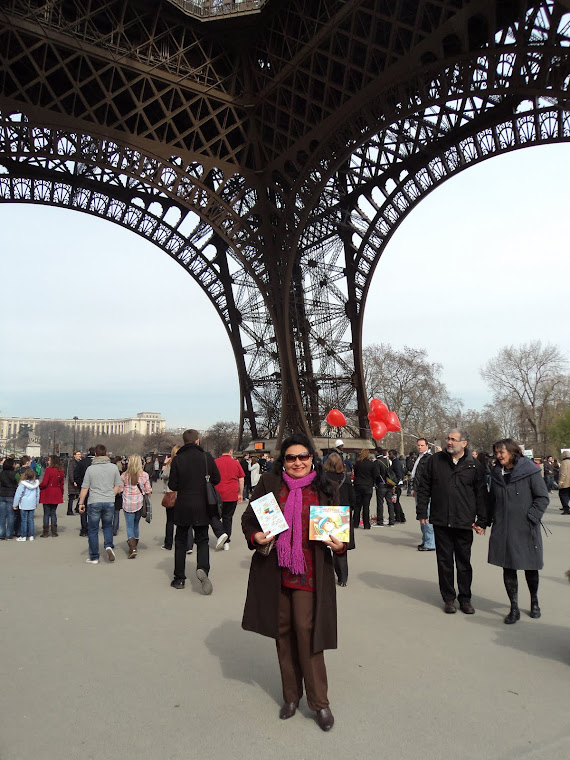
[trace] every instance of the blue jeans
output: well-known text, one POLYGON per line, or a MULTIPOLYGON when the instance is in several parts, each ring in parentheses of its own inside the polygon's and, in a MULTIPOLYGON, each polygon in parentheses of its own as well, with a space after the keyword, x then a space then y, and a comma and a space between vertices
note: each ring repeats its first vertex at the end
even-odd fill
POLYGON ((139 524, 141 517, 142 509, 137 510, 139 511, 134 512, 130 512, 124 511, 125 522, 127 534, 127 539, 135 538, 138 539, 139 537, 139 524))
POLYGON ((114 548, 113 537, 113 525, 114 501, 107 503, 98 503, 88 504, 87 508, 88 526, 88 543, 90 559, 94 560, 99 558, 99 523, 101 520, 104 537, 104 548, 114 548))
MULTIPOLYGON (((427 514, 428 522, 424 524, 420 523, 421 530, 422 534, 422 543, 425 549, 435 549, 435 539, 433 525, 429 523, 430 511, 430 503, 428 503, 428 510, 427 514)), ((417 503, 417 495, 416 497, 416 505, 417 503)))
POLYGON ((115 509, 113 520, 113 532, 114 536, 117 532, 118 534, 119 526, 119 519, 121 510, 119 510, 115 509))
POLYGON ((21 537, 34 537, 34 521, 35 509, 24 510, 22 509, 20 510, 21 518, 21 522, 20 533, 21 537))
POLYGON ((11 497, 0 497, 0 539, 9 539, 13 538, 14 532, 14 518, 15 512, 13 508, 13 496, 11 497))
POLYGON ((45 527, 49 526, 50 521, 52 525, 57 525, 57 515, 56 511, 58 505, 44 504, 43 507, 43 526, 45 527))

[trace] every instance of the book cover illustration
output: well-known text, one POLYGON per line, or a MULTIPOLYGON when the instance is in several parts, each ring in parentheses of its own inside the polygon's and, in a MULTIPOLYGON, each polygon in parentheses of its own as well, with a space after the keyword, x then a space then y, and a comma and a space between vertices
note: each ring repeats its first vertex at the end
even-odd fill
POLYGON ((309 540, 327 540, 332 533, 338 540, 349 543, 350 538, 350 508, 347 506, 310 506, 309 533, 309 540))
POLYGON ((263 532, 271 531, 270 535, 274 536, 288 529, 288 525, 273 493, 269 493, 251 502, 250 503, 252 508, 257 518, 263 532))

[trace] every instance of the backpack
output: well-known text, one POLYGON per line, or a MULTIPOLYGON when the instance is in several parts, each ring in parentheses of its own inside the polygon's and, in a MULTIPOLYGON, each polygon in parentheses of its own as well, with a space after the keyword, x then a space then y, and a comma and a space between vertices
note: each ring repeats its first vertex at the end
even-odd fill
POLYGON ((380 470, 380 478, 386 485, 391 486, 397 486, 398 480, 395 474, 392 469, 386 465, 383 461, 377 459, 375 463, 379 466, 380 470))

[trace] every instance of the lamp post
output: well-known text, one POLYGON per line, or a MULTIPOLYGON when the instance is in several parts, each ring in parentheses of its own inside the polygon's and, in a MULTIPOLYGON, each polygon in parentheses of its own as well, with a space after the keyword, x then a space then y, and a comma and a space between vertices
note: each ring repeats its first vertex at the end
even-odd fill
POLYGON ((56 432, 54 429, 53 434, 53 454, 55 457, 56 451, 56 432))
POLYGON ((78 418, 79 417, 75 416, 73 418, 74 423, 73 436, 73 453, 75 453, 76 443, 76 429, 78 418))

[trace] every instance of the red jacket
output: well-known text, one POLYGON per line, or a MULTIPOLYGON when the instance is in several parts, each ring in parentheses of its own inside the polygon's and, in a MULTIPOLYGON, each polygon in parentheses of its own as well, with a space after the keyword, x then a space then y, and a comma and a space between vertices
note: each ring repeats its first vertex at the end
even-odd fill
POLYGON ((40 490, 40 503, 45 504, 58 504, 63 503, 64 475, 64 471, 49 466, 45 471, 42 481, 39 486, 40 490))

